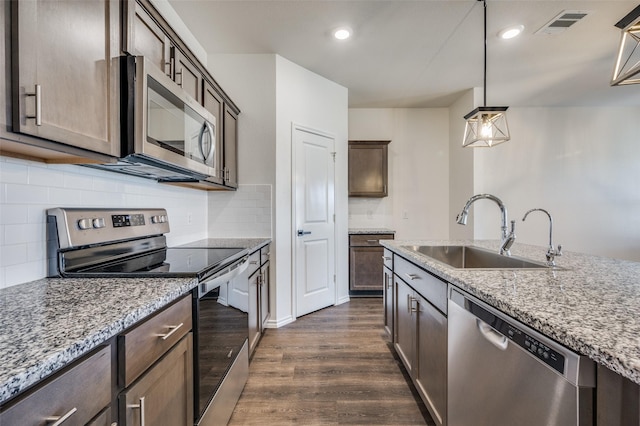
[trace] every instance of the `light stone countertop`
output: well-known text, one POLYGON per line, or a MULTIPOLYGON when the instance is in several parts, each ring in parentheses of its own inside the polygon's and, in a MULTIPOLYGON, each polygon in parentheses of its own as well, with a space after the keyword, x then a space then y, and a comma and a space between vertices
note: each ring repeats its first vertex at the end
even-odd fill
MULTIPOLYGON (((0 290, 0 400, 1 404, 115 336, 124 330, 147 317, 196 287, 198 281, 193 278, 46 278, 0 290)), ((270 239, 260 238, 256 239, 212 239, 198 241, 183 247, 230 247, 245 248, 252 252, 269 243, 270 239)))
POLYGON ((387 228, 349 228, 347 232, 351 235, 366 234, 395 234, 395 231, 387 228))
MULTIPOLYGON (((564 251, 562 256, 555 259, 559 269, 525 270, 466 270, 454 268, 403 247, 414 245, 473 245, 498 251, 499 241, 423 241, 381 240, 382 245, 463 290, 558 342, 633 381, 640 385, 640 263, 564 251)), ((511 250, 513 255, 541 262, 545 261, 546 248, 515 243, 511 250)))

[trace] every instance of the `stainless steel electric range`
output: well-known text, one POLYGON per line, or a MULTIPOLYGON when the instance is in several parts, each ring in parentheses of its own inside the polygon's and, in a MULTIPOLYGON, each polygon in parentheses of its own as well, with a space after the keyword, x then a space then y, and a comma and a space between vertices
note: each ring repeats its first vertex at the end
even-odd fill
POLYGON ((194 425, 215 424, 217 419, 228 417, 248 378, 248 314, 228 305, 220 296, 222 287, 227 285, 247 268, 248 249, 238 248, 167 247, 165 234, 170 231, 168 215, 165 209, 107 209, 56 208, 47 210, 48 275, 60 277, 118 277, 122 279, 140 277, 193 277, 199 281, 193 292, 194 382, 194 425))

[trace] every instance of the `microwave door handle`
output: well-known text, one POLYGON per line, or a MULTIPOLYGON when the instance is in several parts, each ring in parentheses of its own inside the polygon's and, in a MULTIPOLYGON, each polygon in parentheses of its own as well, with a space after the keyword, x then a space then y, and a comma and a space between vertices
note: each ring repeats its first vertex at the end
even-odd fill
POLYGON ((200 130, 199 137, 199 147, 204 161, 206 162, 213 152, 215 143, 213 130, 209 122, 205 121, 200 130), (205 154, 204 145, 204 135, 205 131, 209 133, 211 141, 210 146, 207 152, 205 154))

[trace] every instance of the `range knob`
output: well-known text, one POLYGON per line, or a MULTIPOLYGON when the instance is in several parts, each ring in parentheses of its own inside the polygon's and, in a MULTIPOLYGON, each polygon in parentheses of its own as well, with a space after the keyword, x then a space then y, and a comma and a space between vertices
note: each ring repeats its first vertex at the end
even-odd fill
POLYGON ((83 230, 90 229, 94 226, 93 225, 92 219, 87 218, 83 218, 83 219, 78 220, 77 224, 79 228, 79 229, 83 230))
POLYGON ((94 218, 92 222, 93 228, 103 228, 106 226, 105 219, 103 218, 94 218))

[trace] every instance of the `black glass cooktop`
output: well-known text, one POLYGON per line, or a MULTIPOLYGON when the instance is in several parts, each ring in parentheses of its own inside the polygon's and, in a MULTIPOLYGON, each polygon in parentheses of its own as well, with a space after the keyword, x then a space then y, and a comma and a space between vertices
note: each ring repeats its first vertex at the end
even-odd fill
POLYGON ((239 248, 167 248, 142 255, 128 257, 127 259, 79 269, 71 272, 67 271, 67 275, 108 277, 110 276, 133 277, 196 277, 201 279, 221 269, 241 257, 247 250, 239 248))

